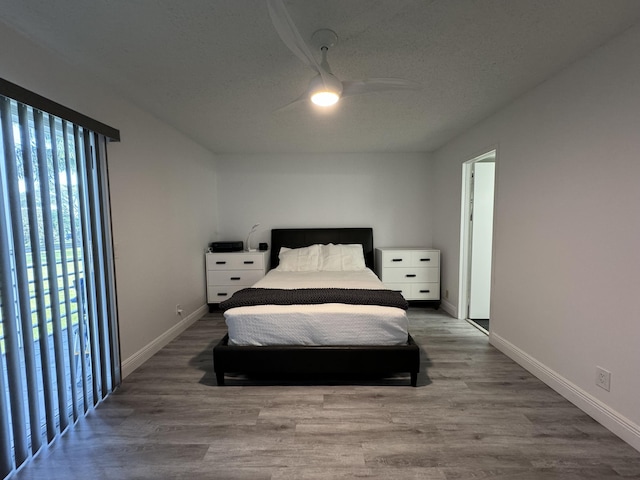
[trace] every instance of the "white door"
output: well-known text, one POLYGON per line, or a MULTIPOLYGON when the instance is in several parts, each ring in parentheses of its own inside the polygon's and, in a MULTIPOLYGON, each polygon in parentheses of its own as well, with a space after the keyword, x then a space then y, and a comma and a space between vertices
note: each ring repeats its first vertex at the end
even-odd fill
POLYGON ((481 162, 473 163, 472 180, 472 191, 470 249, 469 302, 468 319, 490 319, 491 264, 492 250, 493 216, 495 171, 495 162, 481 162))

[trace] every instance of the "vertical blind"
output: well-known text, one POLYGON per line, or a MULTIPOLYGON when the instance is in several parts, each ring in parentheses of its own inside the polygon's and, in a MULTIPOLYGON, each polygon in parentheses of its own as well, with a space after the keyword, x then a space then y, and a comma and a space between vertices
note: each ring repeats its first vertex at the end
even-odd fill
POLYGON ((120 383, 120 364, 106 151, 108 136, 7 96, 0 96, 0 251, 0 477, 7 476, 99 402, 120 383))

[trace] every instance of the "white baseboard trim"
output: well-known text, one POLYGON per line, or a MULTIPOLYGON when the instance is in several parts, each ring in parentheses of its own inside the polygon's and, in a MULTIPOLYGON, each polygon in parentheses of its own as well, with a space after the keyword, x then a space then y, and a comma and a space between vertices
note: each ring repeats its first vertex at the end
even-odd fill
POLYGON ((190 326, 208 312, 208 305, 205 304, 186 317, 177 324, 122 362, 121 369, 123 379, 133 372, 160 350, 179 335, 190 326))
POLYGON ((636 424, 546 366, 517 347, 494 333, 490 333, 490 343, 503 353, 520 365, 609 430, 640 452, 640 426, 636 424))
POLYGON ((457 307, 455 306, 447 300, 442 299, 441 302, 441 307, 445 312, 449 313, 452 317, 457 318, 457 307))

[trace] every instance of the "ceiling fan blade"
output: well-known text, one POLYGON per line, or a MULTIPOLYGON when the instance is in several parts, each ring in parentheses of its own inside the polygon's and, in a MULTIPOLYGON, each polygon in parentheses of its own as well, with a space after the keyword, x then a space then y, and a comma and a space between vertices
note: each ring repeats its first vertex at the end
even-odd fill
POLYGON ((285 105, 276 109, 273 113, 277 113, 289 110, 289 109, 298 104, 302 102, 304 102, 308 100, 308 94, 309 93, 305 92, 304 93, 299 96, 299 97, 285 105))
POLYGON ((267 5, 272 22, 276 31, 285 45, 306 65, 322 75, 326 73, 314 56, 300 34, 295 24, 291 18, 284 4, 283 0, 268 0, 267 5))
POLYGON ((416 82, 401 79, 391 78, 372 78, 372 79, 348 81, 343 81, 343 90, 342 95, 343 97, 377 92, 407 90, 418 90, 422 88, 422 85, 416 82))

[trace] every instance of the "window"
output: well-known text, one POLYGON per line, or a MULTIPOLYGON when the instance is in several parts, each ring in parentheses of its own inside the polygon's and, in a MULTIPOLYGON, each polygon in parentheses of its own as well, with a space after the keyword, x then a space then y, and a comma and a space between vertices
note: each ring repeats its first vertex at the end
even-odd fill
POLYGON ((2 80, 0 86, 0 298, 0 474, 5 477, 98 403, 120 383, 120 369, 114 272, 109 207, 106 148, 108 140, 119 140, 119 132, 2 80))

